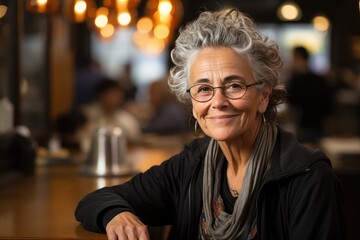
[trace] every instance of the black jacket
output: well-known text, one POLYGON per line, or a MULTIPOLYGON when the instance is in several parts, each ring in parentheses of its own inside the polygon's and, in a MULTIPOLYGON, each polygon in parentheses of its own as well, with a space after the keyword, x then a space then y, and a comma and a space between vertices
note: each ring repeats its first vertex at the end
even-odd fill
MULTIPOLYGON (((266 174, 265 180, 259 192, 257 200, 257 210, 258 214, 257 223, 258 232, 257 239, 274 239, 278 240, 287 239, 294 240, 345 239, 345 231, 342 207, 343 202, 341 185, 331 168, 330 161, 322 152, 308 149, 298 144, 292 135, 280 129, 271 162, 271 168, 266 174)), ((154 166, 144 173, 139 174, 125 184, 101 189, 87 195, 79 204, 76 210, 76 219, 82 222, 85 229, 98 232, 104 232, 106 224, 118 213, 125 210, 133 212, 146 224, 151 226, 168 225, 173 225, 170 239, 188 240, 197 238, 199 218, 202 207, 202 191, 203 161, 209 140, 207 137, 195 140, 186 146, 184 150, 159 166, 154 166)))

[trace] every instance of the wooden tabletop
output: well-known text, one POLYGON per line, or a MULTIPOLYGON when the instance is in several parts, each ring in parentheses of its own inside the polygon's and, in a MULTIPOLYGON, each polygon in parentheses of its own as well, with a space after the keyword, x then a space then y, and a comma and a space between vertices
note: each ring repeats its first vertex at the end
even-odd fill
MULTIPOLYGON (((22 177, 0 188, 0 239, 107 239, 106 235, 93 233, 85 230, 80 225, 75 219, 74 212, 78 202, 86 194, 102 187, 122 183, 132 177, 130 176, 114 177, 109 178, 99 177, 87 177, 79 174, 79 164, 62 164, 58 165, 37 167, 34 175, 22 177)), ((180 149, 176 147, 139 147, 129 153, 129 157, 133 163, 136 170, 142 172, 154 165, 160 164, 180 149)))

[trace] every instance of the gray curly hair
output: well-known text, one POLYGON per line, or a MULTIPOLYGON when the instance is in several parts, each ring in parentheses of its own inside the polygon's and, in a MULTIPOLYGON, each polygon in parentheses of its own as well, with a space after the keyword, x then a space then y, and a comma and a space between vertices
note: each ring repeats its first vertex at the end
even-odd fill
MULTIPOLYGON (((255 77, 257 81, 263 80, 273 88, 268 107, 265 113, 266 119, 271 121, 275 119, 276 115, 276 106, 285 101, 286 92, 284 87, 279 80, 281 70, 283 63, 280 57, 279 52, 278 45, 274 42, 263 36, 256 30, 256 26, 252 19, 236 9, 231 9, 212 12, 208 11, 202 12, 196 20, 190 23, 180 30, 180 34, 175 43, 175 47, 171 52, 171 58, 174 65, 170 70, 169 85, 170 88, 181 102, 188 106, 191 106, 191 99, 186 91, 189 87, 189 73, 192 61, 201 49, 208 47, 229 47, 246 58, 252 68, 255 77)), ((264 84, 258 87, 264 87, 264 84)))

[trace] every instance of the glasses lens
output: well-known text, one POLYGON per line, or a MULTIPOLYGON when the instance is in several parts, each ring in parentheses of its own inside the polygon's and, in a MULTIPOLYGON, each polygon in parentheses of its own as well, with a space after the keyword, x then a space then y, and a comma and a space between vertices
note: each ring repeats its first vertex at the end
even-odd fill
POLYGON ((190 88, 190 94, 191 96, 194 100, 202 102, 203 101, 207 101, 211 99, 212 98, 214 89, 213 90, 212 86, 205 84, 201 84, 197 85, 194 85, 194 86, 190 88))
POLYGON ((227 97, 235 99, 240 98, 246 93, 246 86, 244 83, 240 82, 233 82, 229 83, 224 86, 225 92, 225 94, 227 97))

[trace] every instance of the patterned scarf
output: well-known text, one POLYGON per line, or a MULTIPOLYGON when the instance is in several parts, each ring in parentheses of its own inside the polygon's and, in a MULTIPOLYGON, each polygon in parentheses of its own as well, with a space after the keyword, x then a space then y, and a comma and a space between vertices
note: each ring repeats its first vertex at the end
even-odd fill
POLYGON ((205 158, 205 164, 203 180, 203 198, 204 202, 203 207, 204 221, 201 222, 200 229, 201 239, 213 239, 220 240, 237 239, 241 240, 249 239, 250 235, 250 231, 257 230, 254 224, 256 217, 256 197, 263 179, 264 174, 270 162, 271 155, 276 141, 277 128, 274 124, 265 122, 261 126, 255 141, 253 151, 249 159, 248 166, 243 181, 241 191, 235 203, 233 213, 229 214, 224 211, 222 200, 220 196, 221 174, 224 161, 220 160, 224 158, 218 143, 213 139, 210 141, 205 158))

